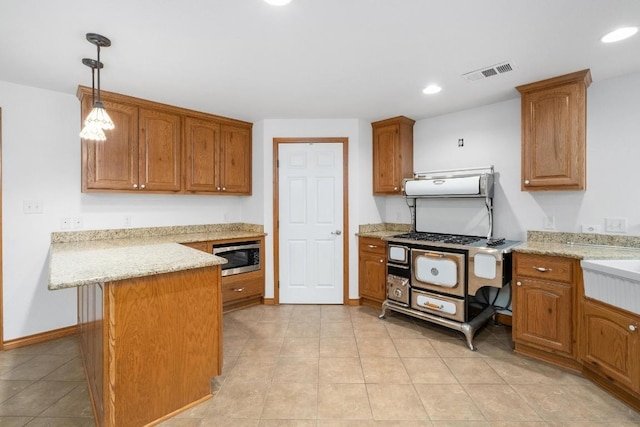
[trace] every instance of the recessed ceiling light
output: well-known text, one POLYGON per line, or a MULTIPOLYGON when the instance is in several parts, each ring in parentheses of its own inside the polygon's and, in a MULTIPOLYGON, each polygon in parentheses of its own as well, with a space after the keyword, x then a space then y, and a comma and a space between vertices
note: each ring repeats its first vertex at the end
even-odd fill
POLYGON ((424 94, 435 94, 441 91, 442 89, 441 87, 435 84, 431 84, 424 88, 423 91, 424 94))
POLYGON ((291 0, 263 0, 266 2, 271 5, 276 6, 283 6, 291 2, 291 0))
POLYGON ((638 27, 633 26, 631 27, 625 27, 617 29, 608 33, 601 38, 601 41, 605 43, 610 43, 620 41, 630 37, 634 35, 638 32, 638 27))

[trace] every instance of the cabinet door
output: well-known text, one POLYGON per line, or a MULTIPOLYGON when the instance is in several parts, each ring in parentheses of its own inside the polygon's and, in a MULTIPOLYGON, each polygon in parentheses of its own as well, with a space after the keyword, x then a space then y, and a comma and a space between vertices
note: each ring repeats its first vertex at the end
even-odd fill
POLYGON ((374 193, 393 194, 399 194, 401 191, 401 175, 399 162, 400 156, 399 131, 399 124, 393 124, 374 129, 373 142, 373 181, 374 193))
POLYGON ((360 238, 359 245, 359 293, 362 298, 371 300, 382 303, 386 298, 386 247, 385 242, 379 239, 365 238, 360 238))
POLYGON ((140 108, 139 113, 139 189, 153 191, 180 191, 181 186, 180 175, 181 157, 180 153, 181 143, 181 119, 179 115, 162 111, 145 109, 140 108))
POLYGON ((573 351, 572 340, 572 322, 573 318, 572 301, 572 286, 567 284, 530 279, 522 277, 515 277, 515 283, 513 301, 514 317, 513 333, 515 341, 540 347, 554 352, 565 353, 571 355, 573 351))
MULTIPOLYGON (((138 182, 138 110, 135 106, 113 102, 107 99, 102 98, 104 106, 115 125, 115 129, 105 131, 107 141, 94 141, 82 140, 83 161, 82 168, 83 177, 82 182, 82 191, 93 190, 133 190, 138 182)), ((87 96, 82 99, 82 121, 91 109, 91 97, 87 96)))
POLYGON ((590 74, 588 70, 524 86, 518 88, 522 94, 522 182, 521 187, 523 191, 546 190, 584 190, 586 186, 586 88, 590 82, 590 74))
POLYGON ((222 187, 222 192, 228 194, 236 194, 251 195, 251 180, 252 150, 251 129, 247 128, 225 125, 221 128, 220 170, 220 183, 222 187))
POLYGON ((190 117, 185 117, 185 135, 184 139, 185 147, 185 190, 192 192, 213 192, 220 191, 219 180, 220 182, 217 165, 219 161, 220 131, 220 125, 212 121, 197 119, 190 117))
POLYGON ((640 353, 639 324, 638 319, 609 307, 590 300, 585 300, 583 306, 583 318, 584 322, 582 326, 583 338, 581 345, 581 360, 592 370, 612 382, 634 391, 640 392, 640 364, 636 357, 640 353))

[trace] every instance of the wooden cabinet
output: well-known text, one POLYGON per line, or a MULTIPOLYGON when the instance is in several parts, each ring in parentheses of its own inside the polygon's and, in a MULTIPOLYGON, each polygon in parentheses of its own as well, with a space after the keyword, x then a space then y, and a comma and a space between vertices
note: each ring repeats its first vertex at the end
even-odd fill
MULTIPOLYGON (((259 270, 234 275, 222 276, 221 282, 221 286, 223 305, 223 311, 227 312, 241 308, 263 303, 265 284, 265 269, 263 261, 259 270)), ((258 241, 260 245, 261 260, 264 260, 264 236, 258 237, 229 239, 221 240, 183 243, 186 246, 212 254, 213 245, 232 243, 244 243, 254 241, 258 241)))
POLYGON ((576 339, 575 312, 575 295, 574 270, 579 268, 576 260, 547 256, 516 253, 513 257, 513 327, 512 332, 517 352, 535 355, 547 354, 547 359, 553 359, 554 362, 575 368, 576 339))
MULTIPOLYGON (((252 150, 251 123, 211 115, 108 92, 102 92, 102 100, 115 125, 115 130, 105 131, 108 141, 100 142, 82 140, 82 192, 128 192, 212 194, 251 195, 251 154, 252 150)), ((77 94, 81 102, 82 120, 92 108, 91 89, 80 86, 77 94)))
POLYGON ((640 316, 616 308, 604 303, 585 298, 583 305, 583 323, 581 328, 582 332, 580 347, 580 357, 584 365, 585 369, 598 376, 607 388, 615 387, 640 394, 640 365, 638 358, 640 351, 640 316))
POLYGON ((373 195, 395 195, 402 194, 402 179, 413 177, 413 127, 415 120, 401 116, 372 123, 373 139, 373 195))
POLYGON ((386 298, 386 242, 380 239, 365 237, 359 237, 359 292, 361 300, 361 304, 379 307, 386 298))
POLYGON ((220 283, 220 266, 213 266, 182 271, 78 287, 78 308, 80 328, 80 344, 88 385, 88 389, 98 426, 117 427, 152 425, 173 414, 211 397, 211 380, 222 373, 222 319, 220 283))
POLYGON ((252 159, 251 130, 250 126, 237 126, 225 125, 209 120, 185 117, 185 190, 190 192, 251 195, 251 163, 252 159))
POLYGON ((522 149, 521 154, 522 166, 521 191, 560 190, 586 190, 586 91, 592 80, 589 69, 574 73, 517 87, 521 94, 522 112, 522 149))

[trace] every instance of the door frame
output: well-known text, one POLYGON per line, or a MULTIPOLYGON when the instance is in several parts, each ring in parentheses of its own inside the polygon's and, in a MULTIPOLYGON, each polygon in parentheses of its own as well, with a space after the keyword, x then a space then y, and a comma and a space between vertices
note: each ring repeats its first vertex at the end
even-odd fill
POLYGON ((287 138, 273 138, 273 180, 274 184, 273 191, 273 202, 274 258, 274 304, 279 305, 279 266, 279 179, 278 162, 279 144, 300 143, 342 143, 343 167, 343 278, 343 292, 342 305, 348 305, 349 299, 349 248, 348 195, 348 137, 328 137, 296 138, 289 137, 287 138))
POLYGON ((3 196, 2 187, 2 109, 0 106, 0 351, 4 350, 4 337, 3 333, 4 327, 3 296, 3 241, 2 202, 2 194, 3 196))

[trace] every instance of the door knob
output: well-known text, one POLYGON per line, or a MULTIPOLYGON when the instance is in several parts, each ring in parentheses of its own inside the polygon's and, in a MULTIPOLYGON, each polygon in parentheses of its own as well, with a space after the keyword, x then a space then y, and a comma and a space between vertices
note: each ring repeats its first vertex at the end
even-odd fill
POLYGON ((342 234, 341 230, 335 230, 337 231, 333 231, 330 233, 336 235, 340 235, 342 234))

